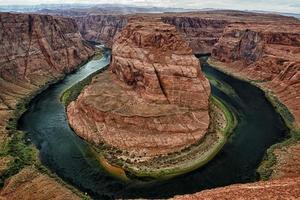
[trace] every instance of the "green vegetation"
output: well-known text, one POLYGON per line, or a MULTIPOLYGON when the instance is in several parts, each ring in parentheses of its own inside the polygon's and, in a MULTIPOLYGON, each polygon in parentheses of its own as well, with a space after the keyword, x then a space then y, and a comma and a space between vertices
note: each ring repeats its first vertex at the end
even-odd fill
POLYGON ((27 145, 24 139, 24 132, 18 131, 17 128, 17 122, 19 118, 26 110, 26 106, 30 99, 30 97, 25 99, 18 104, 17 105, 12 117, 7 124, 6 129, 8 133, 9 137, 4 145, 0 148, 0 157, 11 157, 12 159, 7 170, 0 175, 0 187, 3 187, 4 180, 17 173, 26 166, 34 165, 38 164, 38 152, 33 145, 27 145))
POLYGON ((62 103, 66 106, 68 106, 72 101, 76 100, 79 95, 86 85, 90 84, 94 76, 104 71, 109 67, 107 66, 103 68, 89 75, 89 76, 75 84, 69 88, 65 90, 62 94, 60 99, 62 103))
MULTIPOLYGON (((231 132, 233 131, 237 124, 237 120, 235 116, 223 102, 216 97, 211 97, 211 106, 215 106, 215 112, 221 112, 222 114, 225 125, 224 127, 218 127, 217 122, 211 124, 213 131, 209 131, 204 138, 199 141, 199 142, 184 149, 179 152, 175 152, 167 155, 156 157, 145 163, 136 163, 130 159, 126 160, 119 159, 118 156, 117 150, 112 148, 107 147, 97 148, 98 154, 104 155, 107 161, 110 165, 114 166, 112 172, 109 167, 108 171, 116 176, 119 173, 115 173, 115 166, 120 166, 117 168, 123 168, 126 172, 127 177, 132 179, 147 180, 157 179, 164 180, 192 171, 206 164, 215 157, 225 144, 231 132)), ((121 156, 130 157, 126 153, 122 152, 121 156)))
MULTIPOLYGON (((38 157, 39 152, 37 148, 33 144, 26 142, 25 137, 26 133, 17 129, 18 120, 27 109, 27 105, 29 104, 30 100, 46 89, 51 85, 58 82, 63 79, 66 75, 63 75, 53 80, 49 81, 37 91, 31 94, 19 101, 15 108, 12 116, 7 123, 6 128, 9 137, 7 139, 5 143, 0 146, 0 157, 4 157, 11 158, 8 168, 4 172, 0 174, 0 188, 2 188, 6 179, 18 173, 26 167, 32 166, 36 169, 41 173, 46 175, 54 179, 59 183, 69 189, 77 195, 82 199, 92 199, 86 194, 82 194, 79 190, 72 186, 66 183, 56 175, 49 171, 46 167, 42 165, 38 157)), ((81 63, 78 68, 79 68, 88 62, 86 61, 81 63)))
POLYGON ((266 97, 280 115, 289 129, 289 134, 287 139, 282 142, 275 144, 268 149, 260 165, 257 170, 260 176, 260 179, 264 180, 268 180, 272 174, 273 172, 273 166, 275 166, 277 162, 276 155, 275 157, 274 150, 276 149, 280 149, 286 147, 288 147, 294 144, 300 140, 300 127, 296 126, 294 117, 292 114, 284 104, 280 102, 280 100, 273 94, 265 90, 259 84, 266 81, 255 81, 243 78, 243 77, 235 75, 235 74, 225 71, 222 67, 218 67, 219 63, 214 62, 213 60, 209 59, 208 62, 212 67, 217 69, 223 72, 228 75, 232 76, 240 80, 245 81, 259 88, 265 92, 266 97))
POLYGON ((211 100, 215 105, 221 109, 225 116, 227 123, 226 121, 226 126, 225 128, 221 130, 223 134, 227 135, 225 136, 227 137, 231 136, 230 135, 236 127, 238 123, 238 121, 235 115, 232 110, 230 110, 228 105, 223 101, 219 98, 215 96, 213 96, 212 95, 211 100))
POLYGON ((210 75, 207 74, 205 75, 208 80, 209 80, 210 84, 214 86, 229 96, 230 96, 234 97, 239 98, 235 91, 230 85, 225 82, 221 81, 210 75))
POLYGON ((286 125, 289 129, 289 134, 287 139, 280 143, 278 143, 272 146, 268 149, 266 154, 257 171, 260 175, 261 180, 268 180, 272 174, 273 172, 273 166, 276 165, 277 161, 274 151, 276 149, 280 149, 286 147, 288 147, 294 144, 298 141, 300 140, 300 132, 299 128, 297 128, 295 124, 295 120, 293 116, 286 106, 279 101, 278 98, 270 93, 266 93, 267 98, 271 103, 279 114, 280 114, 286 125))

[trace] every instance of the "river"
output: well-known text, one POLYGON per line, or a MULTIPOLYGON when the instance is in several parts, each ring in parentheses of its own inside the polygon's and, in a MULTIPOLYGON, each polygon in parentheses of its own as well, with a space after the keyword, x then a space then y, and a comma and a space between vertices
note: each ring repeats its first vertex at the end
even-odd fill
POLYGON ((176 195, 192 193, 207 189, 237 183, 253 182, 257 180, 256 170, 266 151, 270 146, 282 140, 286 134, 287 129, 282 120, 268 101, 261 90, 243 81, 238 80, 219 71, 206 64, 202 65, 202 70, 209 76, 228 86, 230 90, 223 91, 212 85, 212 94, 220 98, 235 111, 239 122, 228 142, 215 158, 205 166, 190 173, 179 176, 169 180, 148 183, 134 182, 124 182, 111 176, 104 171, 94 157, 85 141, 78 137, 69 126, 66 117, 65 108, 59 100, 61 93, 66 89, 96 71, 110 63, 110 52, 106 51, 103 58, 98 60, 91 60, 76 72, 67 76, 64 80, 51 86, 31 101, 27 111, 19 120, 19 129, 27 132, 26 138, 32 141, 39 150, 42 163, 68 183, 87 193, 95 199, 136 198, 164 198, 176 195))

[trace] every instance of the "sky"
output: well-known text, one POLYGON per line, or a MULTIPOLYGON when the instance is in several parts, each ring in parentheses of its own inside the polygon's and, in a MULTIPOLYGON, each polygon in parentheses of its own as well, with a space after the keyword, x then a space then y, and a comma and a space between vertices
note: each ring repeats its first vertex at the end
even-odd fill
POLYGON ((94 4, 113 3, 141 6, 147 6, 170 7, 196 9, 206 8, 227 9, 250 10, 261 10, 268 11, 285 12, 300 13, 300 0, 63 0, 65 1, 57 0, 8 0, 0 0, 0 5, 13 5, 11 4, 22 5, 39 4, 43 3, 46 4, 71 3, 90 3, 94 4))

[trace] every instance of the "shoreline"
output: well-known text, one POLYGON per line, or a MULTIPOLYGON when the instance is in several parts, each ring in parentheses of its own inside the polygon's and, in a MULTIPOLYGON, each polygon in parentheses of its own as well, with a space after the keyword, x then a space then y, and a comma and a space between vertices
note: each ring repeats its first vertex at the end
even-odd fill
POLYGON ((300 141, 300 129, 297 124, 292 113, 276 96, 273 92, 268 89, 264 88, 263 86, 259 85, 259 82, 256 82, 243 76, 237 72, 227 71, 225 70, 226 64, 215 60, 210 58, 206 61, 210 66, 226 74, 238 79, 246 82, 258 88, 263 91, 266 98, 271 104, 275 110, 281 117, 286 126, 289 130, 289 134, 287 136, 284 140, 269 147, 265 154, 265 155, 257 169, 260 176, 260 180, 270 180, 274 172, 274 167, 277 163, 277 157, 274 152, 278 149, 282 149, 282 148, 291 146, 299 141, 300 141), (292 120, 291 121, 290 116, 292 116, 292 120))
MULTIPOLYGON (((211 96, 210 103, 217 107, 224 117, 226 122, 226 127, 222 130, 216 130, 214 143, 210 144, 214 146, 212 148, 208 147, 209 150, 197 152, 197 147, 199 148, 203 145, 207 145, 203 139, 190 146, 186 147, 179 152, 175 152, 169 155, 163 155, 152 159, 151 164, 159 162, 163 164, 155 167, 147 167, 147 164, 143 163, 136 163, 128 162, 129 157, 126 160, 126 155, 121 154, 117 160, 119 149, 105 145, 105 144, 99 147, 89 143, 91 149, 94 153, 101 166, 111 175, 125 181, 130 180, 130 177, 134 179, 159 179, 163 180, 187 173, 203 166, 213 159, 226 143, 229 136, 237 125, 237 119, 233 111, 219 98, 211 96), (189 158, 190 154, 202 152, 202 155, 194 155, 193 159, 189 158), (172 163, 167 168, 164 161, 172 163), (182 163, 177 164, 178 160, 182 163), (143 169, 139 168, 142 166, 143 169)), ((101 73, 107 69, 109 65, 91 74, 84 79, 63 91, 59 100, 65 105, 66 109, 69 103, 75 100, 86 85, 87 85, 92 81, 93 77, 101 73)), ((218 129, 215 126, 214 129, 218 129)), ((212 137, 211 135, 206 137, 212 137)))
POLYGON ((0 150, 7 152, 6 157, 11 157, 12 161, 8 165, 8 166, 1 175, 0 184, 0 192, 5 185, 5 182, 12 177, 17 176, 19 172, 29 167, 33 167, 33 169, 36 169, 39 173, 44 174, 51 179, 53 179, 57 184, 62 186, 74 193, 77 197, 84 199, 91 199, 87 195, 70 184, 64 181, 57 175, 41 163, 38 155, 39 151, 36 146, 31 143, 25 140, 26 132, 22 131, 18 129, 18 124, 19 120, 22 116, 27 110, 29 105, 33 99, 53 85, 57 84, 64 80, 66 76, 75 73, 96 56, 97 52, 94 53, 94 54, 83 61, 72 70, 61 75, 53 79, 48 81, 43 85, 42 85, 35 91, 30 92, 29 94, 21 98, 16 104, 9 121, 7 121, 6 126, 7 134, 9 139, 4 142, 4 147, 0 150), (14 155, 19 156, 23 156, 19 162, 20 158, 16 159, 14 155))
MULTIPOLYGON (((119 176, 115 173, 115 169, 122 170, 127 174, 126 180, 131 177, 134 179, 143 179, 166 180, 174 177, 180 175, 190 172, 203 166, 213 159, 226 143, 228 138, 236 126, 237 124, 237 119, 234 113, 219 99, 215 97, 211 97, 211 103, 219 109, 225 117, 226 125, 222 130, 216 130, 216 134, 219 140, 213 144, 213 148, 202 152, 200 151, 200 155, 196 155, 192 158, 189 158, 190 154, 195 154, 195 152, 199 154, 197 147, 201 149, 203 141, 199 141, 195 144, 185 148, 180 152, 175 152, 172 154, 179 156, 180 159, 185 159, 181 163, 162 169, 163 166, 157 166, 157 168, 147 166, 142 169, 138 168, 139 163, 133 164, 131 166, 127 163, 123 162, 119 160, 110 160, 105 157, 102 149, 96 153, 101 155, 101 164, 107 171, 114 176, 124 180, 124 176, 119 176), (184 158, 180 158, 181 154, 183 154, 184 158), (107 163, 104 167, 103 162, 107 163)), ((164 157, 156 158, 162 160, 168 160, 173 155, 168 155, 164 157)), ((155 163, 154 159, 151 163, 155 163)))

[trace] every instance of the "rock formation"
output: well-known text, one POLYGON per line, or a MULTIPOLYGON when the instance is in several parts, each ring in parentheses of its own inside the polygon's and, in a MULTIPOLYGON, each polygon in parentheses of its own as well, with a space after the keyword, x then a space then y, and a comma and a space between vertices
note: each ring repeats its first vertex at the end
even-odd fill
MULTIPOLYGON (((10 140, 8 123, 14 120, 16 105, 38 91, 44 86, 53 81, 76 69, 78 65, 93 55, 93 50, 82 38, 77 28, 75 21, 71 19, 59 18, 43 15, 38 15, 2 13, 0 15, 0 110, 0 150, 7 148, 7 144, 10 140)), ((0 154, 0 176, 2 182, 2 175, 14 160, 12 156, 0 154)), ((43 176, 43 181, 48 181, 52 184, 56 182, 47 176, 43 176)), ((11 189, 9 184, 2 193, 5 197, 11 189)), ((66 190, 70 193, 71 192, 57 183, 57 187, 66 190)), ((19 197, 26 192, 19 190, 19 197)), ((34 182, 40 180, 35 178, 30 180, 34 182)), ((13 197, 9 199, 18 199, 13 197)), ((14 178, 18 179, 18 175, 14 178)))
POLYGON ((261 22, 268 23, 281 22, 285 23, 288 21, 293 22, 297 21, 294 18, 271 14, 252 13, 248 12, 219 10, 220 11, 209 11, 193 12, 175 13, 153 14, 120 14, 94 14, 75 18, 79 26, 80 31, 85 39, 102 43, 109 47, 112 47, 113 39, 125 26, 130 18, 134 18, 136 16, 140 16, 152 18, 160 18, 164 22, 175 26, 189 44, 195 54, 202 54, 211 53, 213 47, 222 35, 225 28, 231 24, 240 23, 254 23, 261 22))
POLYGON ((97 145, 104 143, 122 150, 130 152, 140 156, 153 156, 178 151, 200 140, 205 134, 208 128, 209 122, 208 105, 209 107, 210 86, 200 69, 200 65, 198 59, 192 55, 192 50, 176 31, 175 27, 163 23, 159 21, 145 20, 133 20, 123 30, 114 43, 112 53, 113 57, 109 72, 105 72, 94 79, 92 83, 82 92, 77 101, 71 103, 67 110, 69 122, 79 136, 97 145))
POLYGON ((55 18, 50 16, 2 13, 0 16, 1 25, 0 50, 0 64, 1 62, 0 75, 1 79, 0 86, 3 91, 0 95, 0 99, 1 107, 9 109, 14 107, 17 101, 25 95, 37 90, 48 82, 65 74, 74 70, 80 63, 84 61, 93 54, 93 49, 87 43, 83 41, 76 24, 74 20, 63 18, 55 18))
POLYGON ((43 174, 37 170, 32 167, 27 167, 22 170, 16 175, 12 177, 7 181, 5 185, 0 192, 0 200, 24 200, 28 199, 33 200, 51 199, 62 200, 78 200, 82 199, 73 192, 75 191, 70 190, 56 182, 56 180, 48 177, 47 175, 43 174))
POLYGON ((267 182, 262 181, 260 182, 245 184, 237 184, 215 189, 207 190, 194 194, 184 195, 174 197, 173 200, 203 200, 224 199, 238 199, 242 200, 251 199, 262 199, 266 200, 273 199, 283 199, 281 200, 300 199, 300 179, 290 178, 285 178, 287 179, 269 181, 267 182))
POLYGON ((104 14, 102 15, 91 15, 79 17, 76 17, 75 19, 79 27, 79 29, 82 35, 86 40, 98 42, 104 44, 108 47, 112 47, 114 37, 124 28, 127 23, 127 16, 125 15, 112 15, 104 14))
POLYGON ((294 116, 297 123, 300 124, 300 100, 299 102, 300 94, 300 22, 296 22, 291 24, 280 24, 276 23, 272 24, 240 24, 232 25, 226 28, 223 35, 215 46, 212 52, 213 58, 227 64, 228 68, 227 70, 233 71, 246 78, 258 82, 264 87, 273 92, 281 102, 287 106, 294 116))

